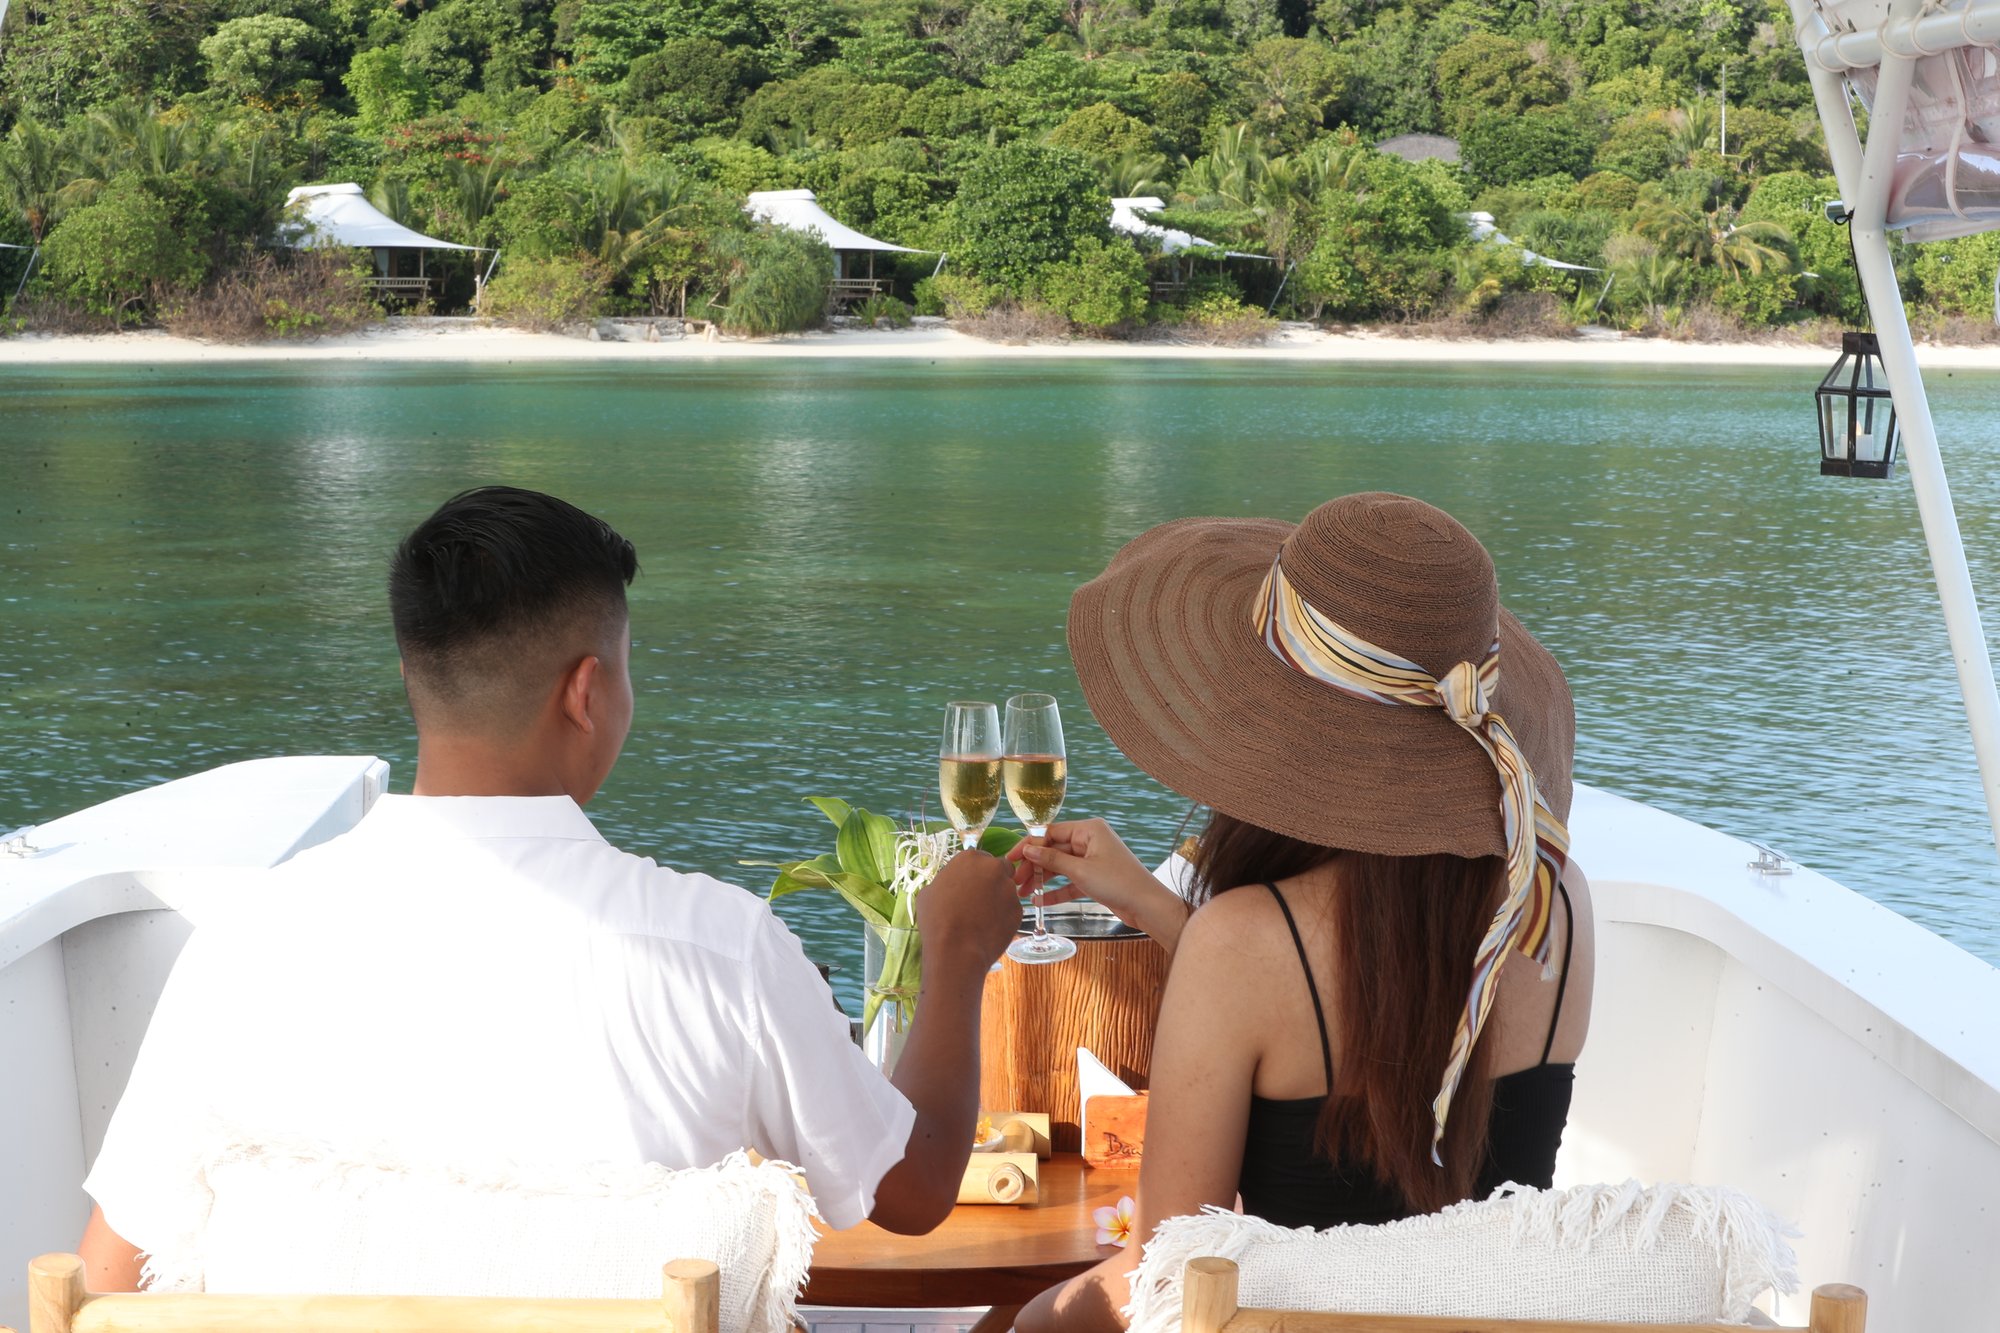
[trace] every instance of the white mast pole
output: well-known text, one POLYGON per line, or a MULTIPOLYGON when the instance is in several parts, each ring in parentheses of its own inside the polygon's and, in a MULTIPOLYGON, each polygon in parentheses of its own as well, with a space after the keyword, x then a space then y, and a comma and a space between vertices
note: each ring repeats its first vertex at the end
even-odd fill
MULTIPOLYGON (((1859 143, 1843 74, 1825 69, 1815 57, 1826 27, 1809 0, 1789 0, 1838 182, 1849 210, 1858 274, 1879 339, 1881 353, 1903 438, 1903 451, 1923 527, 1965 705, 1996 844, 2000 850, 2000 700, 1959 528, 1887 243, 1885 221, 1892 174, 1914 73, 1914 57, 1884 51, 1870 119, 1871 134, 1865 150, 1859 143)), ((1892 0, 1889 23, 1914 17, 1924 0, 1892 0)))

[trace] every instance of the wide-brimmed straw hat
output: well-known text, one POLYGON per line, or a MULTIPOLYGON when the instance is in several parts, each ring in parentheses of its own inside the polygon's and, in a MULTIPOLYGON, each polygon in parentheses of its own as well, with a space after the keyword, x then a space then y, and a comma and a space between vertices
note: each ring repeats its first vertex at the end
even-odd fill
POLYGON ((1101 575, 1074 593, 1068 642, 1087 703, 1112 740, 1138 767, 1176 791, 1223 814, 1309 843, 1380 854, 1504 855, 1507 849, 1496 763, 1474 735, 1437 707, 1398 707, 1333 688, 1276 652, 1258 617, 1276 566, 1290 590, 1319 617, 1443 680, 1460 663, 1486 663, 1497 639, 1497 677, 1487 705, 1511 727, 1547 811, 1566 822, 1571 800, 1574 708, 1567 682, 1556 661, 1499 602, 1493 563, 1478 539, 1443 511, 1413 498, 1368 492, 1330 500, 1296 525, 1265 519, 1193 518, 1158 525, 1124 547, 1101 575))

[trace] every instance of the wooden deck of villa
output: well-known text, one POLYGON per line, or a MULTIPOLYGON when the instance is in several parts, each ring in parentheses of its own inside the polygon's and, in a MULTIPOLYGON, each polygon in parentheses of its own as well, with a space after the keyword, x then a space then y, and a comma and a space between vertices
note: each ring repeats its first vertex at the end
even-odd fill
POLYGON ((859 304, 875 296, 887 294, 891 287, 892 280, 888 278, 863 277, 859 278, 836 278, 830 285, 828 296, 828 313, 836 313, 850 305, 859 304))
POLYGON ((431 295, 435 280, 427 276, 372 276, 364 280, 371 291, 378 296, 397 300, 414 302, 426 299, 431 295))

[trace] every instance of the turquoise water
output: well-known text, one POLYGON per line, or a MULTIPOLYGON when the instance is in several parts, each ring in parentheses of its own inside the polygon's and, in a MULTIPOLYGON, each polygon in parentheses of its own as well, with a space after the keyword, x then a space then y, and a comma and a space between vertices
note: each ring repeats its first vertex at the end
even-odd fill
MULTIPOLYGON (((1411 492, 1452 510, 1493 549, 1507 601, 1567 665, 1579 706, 1578 776, 1782 850, 2000 963, 2000 879, 1909 484, 1820 480, 1813 463, 1810 371, 1111 363, 914 364, 777 361, 748 365, 392 367, 301 363, 234 368, 0 369, 0 831, 229 760, 281 752, 380 753, 406 789, 413 758, 381 587, 393 542, 454 489, 494 480, 550 489, 606 517, 637 543, 644 569, 633 598, 638 718, 623 761, 591 812, 616 841, 678 865, 755 882, 736 862, 821 851, 831 829, 796 797, 825 792, 900 815, 935 807, 933 746, 944 701, 1047 688, 1065 704, 1072 748, 1071 811, 1110 816, 1148 856, 1164 852, 1186 808, 1122 761, 1089 722, 1062 646, 1067 594, 1151 523, 1193 513, 1298 516, 1332 494, 1373 487, 1411 492)), ((2000 377, 1960 374, 1931 382, 1974 573, 1989 614, 2000 614, 2000 377)), ((844 913, 803 895, 785 907, 816 955, 840 960, 851 988, 859 951, 844 913)))

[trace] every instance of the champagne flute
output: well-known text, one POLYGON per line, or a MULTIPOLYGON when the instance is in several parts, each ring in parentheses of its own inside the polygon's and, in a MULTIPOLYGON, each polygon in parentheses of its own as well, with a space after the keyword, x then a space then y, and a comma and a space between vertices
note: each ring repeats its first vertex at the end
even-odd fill
MULTIPOLYGON (((1065 794, 1067 768, 1061 721, 1056 699, 1046 693, 1025 693, 1007 700, 1001 777, 1010 804, 1031 837, 1042 838, 1060 810, 1065 794)), ((1023 963, 1039 964, 1064 960, 1077 952, 1073 941, 1046 932, 1045 909, 1039 898, 1043 877, 1038 869, 1031 880, 1035 903, 1035 933, 1014 940, 1006 954, 1023 963)))
POLYGON ((1001 794, 1002 754, 998 711, 994 703, 955 701, 947 705, 939 762, 939 791, 943 809, 966 849, 974 849, 997 810, 1001 794))

